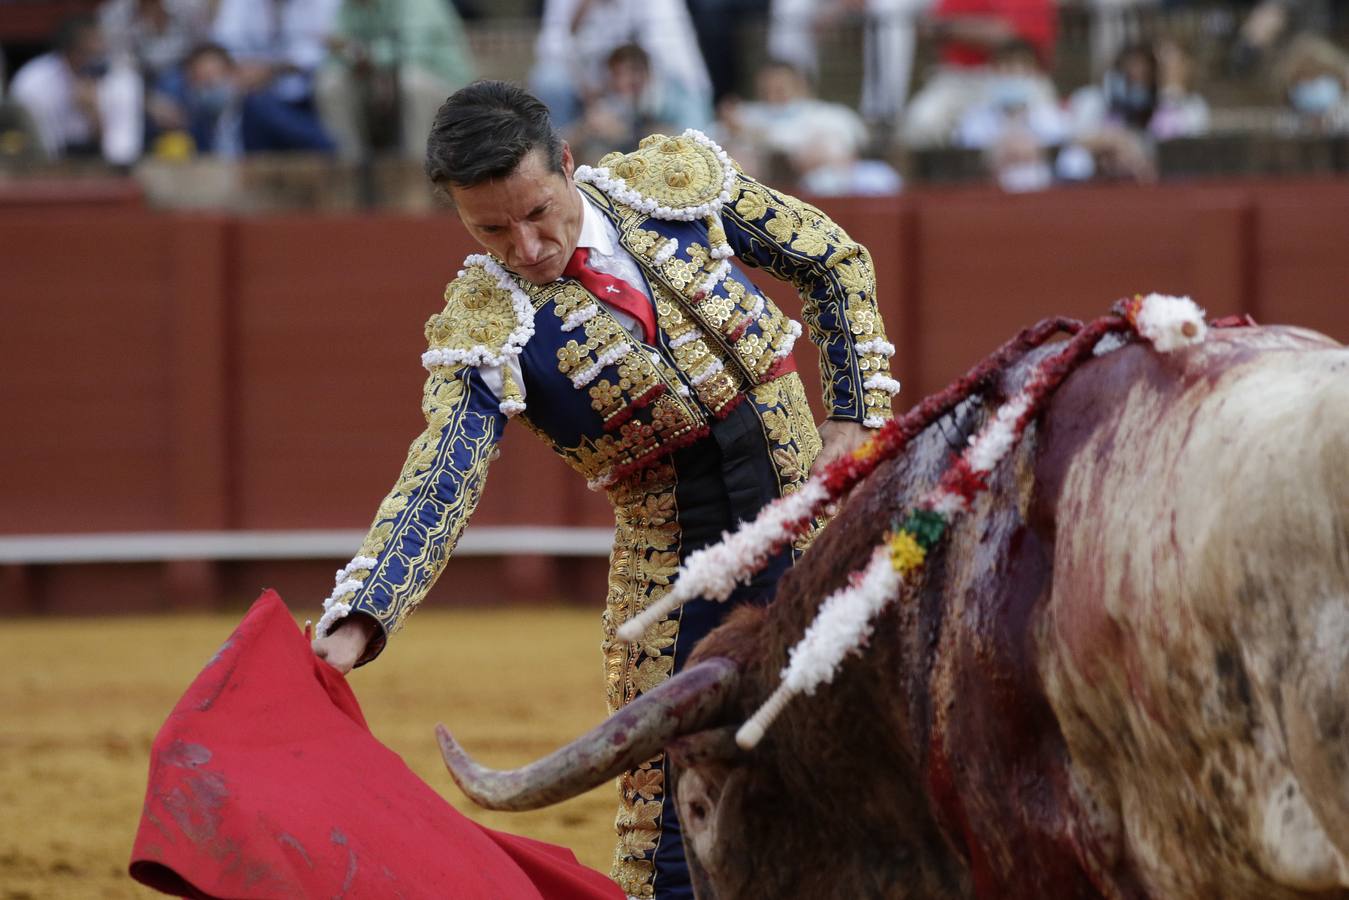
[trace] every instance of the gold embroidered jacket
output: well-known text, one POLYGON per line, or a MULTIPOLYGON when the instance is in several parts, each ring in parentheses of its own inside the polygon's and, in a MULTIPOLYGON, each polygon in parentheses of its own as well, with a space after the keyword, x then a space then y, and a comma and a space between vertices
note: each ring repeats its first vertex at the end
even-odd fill
POLYGON ((638 261, 655 301, 659 333, 653 345, 634 340, 596 298, 570 278, 539 287, 516 278, 488 256, 473 256, 446 290, 446 308, 427 322, 426 383, 422 405, 428 427, 413 443, 399 479, 381 505, 359 555, 339 574, 317 634, 353 610, 370 614, 383 628, 363 661, 373 657, 435 582, 478 500, 489 461, 508 418, 517 416, 548 441, 593 487, 607 489, 614 501, 624 484, 673 452, 707 434, 710 423, 783 372, 801 328, 753 285, 734 262, 760 267, 798 287, 811 340, 819 347, 824 396, 830 417, 878 426, 890 415, 890 397, 898 388, 887 367, 894 348, 887 343, 876 305, 874 272, 869 254, 815 207, 770 189, 743 174, 716 144, 692 129, 679 137, 651 136, 632 154, 606 156, 599 168, 578 167, 576 183, 617 227, 621 244, 638 261))

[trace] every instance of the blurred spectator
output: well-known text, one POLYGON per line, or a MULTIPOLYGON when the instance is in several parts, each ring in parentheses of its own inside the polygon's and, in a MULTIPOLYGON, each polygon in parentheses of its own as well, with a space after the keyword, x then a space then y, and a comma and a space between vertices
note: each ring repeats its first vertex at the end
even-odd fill
POLYGON ((358 160, 377 143, 378 124, 385 123, 405 157, 420 159, 424 154, 427 135, 437 110, 450 94, 474 79, 474 66, 463 25, 454 7, 444 0, 344 0, 330 42, 333 54, 318 75, 317 92, 321 114, 344 157, 358 160))
POLYGON ((1150 44, 1134 44, 1124 48, 1109 71, 1103 77, 1101 86, 1090 86, 1077 90, 1069 100, 1075 141, 1061 153, 1057 164, 1060 176, 1068 180, 1086 180, 1099 177, 1148 182, 1156 179, 1151 127, 1160 104, 1160 79, 1158 55, 1150 44))
MULTIPOLYGON (((237 157, 243 153, 242 112, 244 93, 239 84, 237 69, 228 52, 216 44, 203 44, 192 51, 179 70, 164 77, 160 83, 161 90, 174 99, 182 113, 182 127, 191 137, 193 147, 198 154, 237 157)), ((177 155, 177 147, 171 138, 167 145, 176 149, 169 155, 177 155)))
POLYGON ((139 76, 128 60, 109 61, 105 40, 94 17, 82 16, 65 21, 56 34, 52 51, 32 59, 15 73, 10 89, 12 98, 24 107, 34 123, 45 155, 49 158, 101 155, 109 164, 130 166, 140 154, 143 140, 142 112, 143 90, 139 76))
POLYGON ((933 0, 866 0, 867 21, 863 47, 864 59, 863 82, 860 103, 861 114, 870 122, 884 124, 888 133, 900 119, 909 95, 916 44, 916 19, 932 5, 933 0))
POLYGON ((1193 60, 1180 43, 1170 39, 1161 39, 1154 43, 1158 67, 1158 97, 1157 106, 1147 128, 1155 138, 1162 141, 1202 135, 1208 132, 1211 115, 1208 103, 1192 86, 1193 60))
POLYGON ((1209 119, 1208 103, 1190 87, 1191 62, 1182 47, 1174 41, 1164 40, 1151 44, 1133 44, 1123 49, 1099 86, 1088 86, 1075 91, 1069 102, 1074 134, 1084 134, 1109 126, 1119 126, 1156 140, 1197 136, 1207 132, 1209 119))
POLYGON ((244 149, 248 152, 303 150, 331 152, 335 147, 320 122, 314 107, 314 76, 327 55, 327 40, 332 31, 340 0, 220 0, 213 26, 213 38, 232 58, 233 83, 247 100, 242 127, 244 149))
POLYGON ((962 117, 956 128, 955 141, 959 146, 980 149, 992 148, 1011 132, 1016 132, 1018 142, 1028 135, 1041 147, 1061 144, 1069 136, 1069 119, 1061 107, 1054 84, 1041 69, 1034 48, 1022 41, 1012 41, 995 51, 990 77, 985 84, 982 96, 962 117))
POLYGON ((1024 193, 1044 190, 1052 185, 1054 178, 1047 151, 1042 139, 1021 122, 1012 122, 987 149, 986 160, 995 180, 1001 189, 1009 193, 1024 193))
POLYGON ((867 121, 893 124, 898 119, 908 95, 915 47, 915 18, 929 8, 935 0, 772 0, 768 39, 768 51, 771 58, 791 63, 813 79, 819 76, 818 34, 823 30, 838 26, 846 17, 863 17, 863 76, 860 109, 867 121))
POLYGON ((160 80, 183 63, 193 48, 205 40, 209 31, 211 6, 207 0, 108 0, 99 8, 99 18, 112 58, 131 60, 143 76, 148 137, 153 141, 162 134, 182 129, 185 125, 185 113, 174 99, 156 88, 160 80))
POLYGON ((649 56, 654 77, 659 82, 675 115, 674 128, 706 127, 711 117, 711 85, 686 5, 680 0, 545 0, 541 29, 536 46, 536 58, 530 81, 532 91, 549 106, 555 124, 562 129, 574 123, 580 115, 585 101, 603 91, 606 62, 614 49, 625 43, 637 43, 649 56))
POLYGON ((1048 68, 1057 31, 1056 9, 1052 0, 938 0, 931 17, 923 21, 923 32, 940 46, 940 65, 912 98, 904 117, 903 138, 911 145, 917 147, 937 145, 949 140, 954 128, 966 111, 982 100, 989 83, 998 76, 989 64, 997 48, 1019 40, 1034 48, 1043 67, 1048 68))
POLYGON ((1345 4, 1339 0, 1259 0, 1242 23, 1237 40, 1232 50, 1230 62, 1233 70, 1239 74, 1253 71, 1274 52, 1276 47, 1288 36, 1302 33, 1327 34, 1334 20, 1343 16, 1345 4))
POLYGON ((1276 67, 1275 78, 1281 92, 1297 117, 1297 124, 1301 130, 1312 133, 1343 133, 1349 130, 1349 61, 1349 55, 1326 39, 1306 33, 1293 40, 1276 67))
POLYGON ((1160 0, 1089 0, 1091 72, 1096 76, 1108 67, 1125 45, 1141 41, 1144 37, 1145 27, 1145 13, 1156 10, 1160 0))
POLYGON ((688 7, 700 48, 710 76, 714 105, 729 95, 740 92, 745 55, 740 41, 743 23, 756 22, 766 17, 771 0, 688 0, 688 7))
POLYGON ((807 192, 824 195, 889 194, 898 192, 901 186, 898 174, 884 162, 860 159, 868 140, 868 130, 858 114, 849 107, 814 98, 807 76, 786 62, 771 62, 761 67, 756 78, 757 103, 723 102, 719 118, 720 133, 728 149, 750 171, 767 172, 775 162, 785 166, 785 175, 807 192))
POLYGON ((678 111, 665 103, 660 83, 653 79, 648 54, 637 44, 626 44, 614 49, 607 61, 608 80, 602 93, 586 102, 582 120, 571 130, 569 142, 577 159, 593 164, 606 153, 613 151, 629 152, 636 149, 641 138, 653 133, 667 133, 674 130, 672 122, 678 111))
POLYGON ((99 18, 111 55, 129 57, 135 60, 152 84, 155 78, 185 61, 192 49, 207 38, 210 24, 210 5, 208 0, 108 0, 99 8, 99 18))
MULTIPOLYGON (((314 116, 296 113, 296 107, 268 90, 248 91, 243 68, 236 63, 224 48, 216 44, 205 44, 195 49, 181 68, 161 81, 161 89, 176 100, 184 114, 184 124, 197 154, 236 157, 245 153, 331 149, 331 144, 314 116)), ((174 148, 168 155, 178 156, 177 146, 170 140, 168 146, 174 148)))

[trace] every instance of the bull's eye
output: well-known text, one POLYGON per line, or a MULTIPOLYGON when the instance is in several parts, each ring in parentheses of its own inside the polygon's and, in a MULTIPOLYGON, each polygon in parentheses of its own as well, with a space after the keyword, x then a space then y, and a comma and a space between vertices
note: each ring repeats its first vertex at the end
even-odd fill
POLYGON ((701 801, 693 801, 689 803, 689 812, 692 818, 696 820, 703 820, 707 815, 707 808, 701 801))

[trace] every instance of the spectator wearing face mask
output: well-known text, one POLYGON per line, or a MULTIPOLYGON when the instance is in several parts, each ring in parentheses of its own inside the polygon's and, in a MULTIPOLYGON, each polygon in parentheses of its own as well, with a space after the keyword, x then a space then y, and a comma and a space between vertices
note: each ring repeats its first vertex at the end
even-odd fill
POLYGON ((947 144, 960 118, 983 98, 990 82, 999 77, 992 64, 998 49, 1012 43, 1022 43, 1034 48, 1041 65, 1048 68, 1057 35, 1057 9, 1052 0, 937 0, 929 16, 919 20, 920 33, 939 50, 940 62, 909 102, 902 125, 902 137, 912 148, 947 144))
POLYGON ((10 89, 12 98, 23 106, 34 122, 45 155, 52 159, 73 156, 100 156, 112 165, 131 165, 140 154, 143 135, 142 119, 143 89, 134 66, 120 59, 110 63, 104 38, 95 19, 86 15, 66 20, 55 35, 53 51, 34 58, 16 72, 10 89))
POLYGON ((1123 49, 1099 86, 1090 86, 1074 92, 1069 102, 1073 130, 1080 135, 1111 126, 1127 129, 1148 139, 1162 141, 1205 134, 1209 128, 1210 113, 1208 104, 1191 86, 1191 61, 1182 46, 1173 40, 1163 39, 1152 43, 1133 44, 1123 49))
POLYGON ((1324 38, 1310 34, 1298 36, 1289 46, 1275 71, 1276 81, 1295 117, 1296 129, 1315 134, 1345 133, 1349 131, 1349 55, 1324 38))
POLYGON ((1061 178, 1076 181, 1104 178, 1148 182, 1156 180, 1153 135, 1149 130, 1159 106, 1160 92, 1159 67, 1156 53, 1150 44, 1134 44, 1125 47, 1097 86, 1089 86, 1074 92, 1069 102, 1073 140, 1060 154, 1056 165, 1061 178))
POLYGON ((993 59, 992 73, 978 102, 965 113, 956 127, 955 142, 960 146, 975 149, 986 149, 996 146, 1008 132, 1017 131, 1018 141, 1028 135, 1040 147, 1058 145, 1069 136, 1069 120, 1062 108, 1053 83, 1041 69, 1035 49, 1025 42, 1015 41, 1000 47, 993 59))
POLYGON ((187 131, 196 154, 235 157, 248 153, 275 151, 279 149, 323 149, 331 146, 316 117, 298 114, 292 106, 269 92, 249 90, 241 68, 227 51, 218 44, 206 43, 194 49, 181 68, 161 81, 160 89, 175 100, 183 111, 187 131))
POLYGON ((218 44, 204 43, 193 49, 178 71, 166 76, 161 82, 160 88, 178 104, 193 148, 198 154, 237 157, 243 153, 242 128, 243 93, 240 88, 237 68, 229 53, 218 44))
POLYGON ((648 55, 654 76, 661 84, 667 101, 675 111, 674 128, 706 128, 711 115, 711 83, 685 0, 544 0, 542 19, 535 49, 535 62, 529 77, 532 92, 548 105, 555 126, 566 129, 577 121, 587 100, 603 90, 606 63, 613 50, 626 43, 637 43, 648 55))

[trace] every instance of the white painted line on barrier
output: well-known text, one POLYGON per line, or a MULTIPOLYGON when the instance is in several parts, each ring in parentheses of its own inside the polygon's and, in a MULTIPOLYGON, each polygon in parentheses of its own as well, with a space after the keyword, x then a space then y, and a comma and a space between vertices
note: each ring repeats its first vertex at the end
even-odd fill
MULTIPOLYGON (((356 552, 365 536, 364 530, 329 530, 154 532, 41 535, 0 537, 0 564, 35 564, 149 562, 173 560, 348 559, 356 552)), ((528 526, 484 526, 467 528, 454 552, 454 556, 502 556, 523 555, 608 557, 613 541, 613 529, 528 526)))

